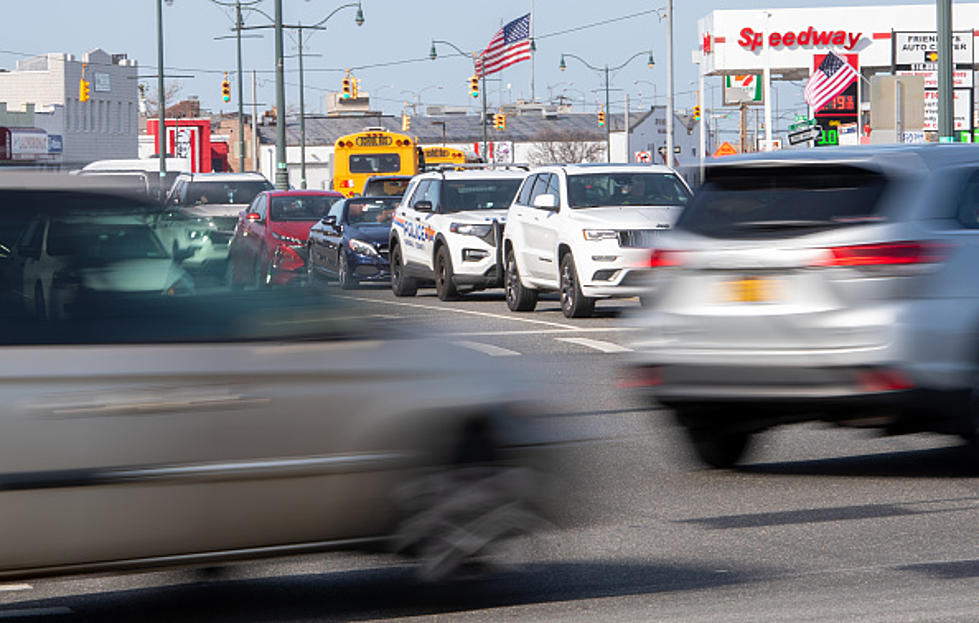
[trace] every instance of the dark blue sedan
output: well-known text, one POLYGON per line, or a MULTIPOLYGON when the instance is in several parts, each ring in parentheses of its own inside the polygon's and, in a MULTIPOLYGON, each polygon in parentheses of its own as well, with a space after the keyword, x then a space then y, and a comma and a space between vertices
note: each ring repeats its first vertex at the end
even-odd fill
POLYGON ((307 282, 312 285, 319 279, 335 279, 343 290, 355 288, 362 282, 387 281, 390 277, 390 268, 388 254, 388 239, 394 210, 400 201, 400 197, 353 197, 334 203, 327 215, 311 228, 308 241, 307 282))

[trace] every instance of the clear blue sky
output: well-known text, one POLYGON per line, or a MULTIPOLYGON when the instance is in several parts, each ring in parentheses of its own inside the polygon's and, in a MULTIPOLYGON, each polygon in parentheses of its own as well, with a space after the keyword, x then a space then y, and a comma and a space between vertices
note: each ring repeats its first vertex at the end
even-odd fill
MULTIPOLYGON (((490 3, 471 0, 363 0, 366 23, 359 29, 354 23, 355 9, 343 9, 327 22, 328 30, 306 35, 306 110, 321 111, 325 92, 339 90, 343 67, 357 67, 362 89, 373 93, 373 107, 399 114, 404 100, 416 101, 420 89, 423 103, 476 107, 467 91, 467 78, 472 72, 471 60, 451 56, 452 50, 444 45, 437 48, 443 57, 433 62, 427 59, 431 39, 445 39, 466 50, 483 48, 500 25, 533 9, 536 39, 535 92, 538 99, 561 92, 593 111, 599 90, 604 98, 603 76, 570 59, 565 73, 558 70, 561 52, 577 54, 595 66, 618 65, 640 50, 652 49, 657 65, 650 71, 642 55, 613 76, 612 111, 620 110, 627 92, 635 108, 649 106, 654 89, 662 102, 666 89, 666 24, 652 13, 567 34, 550 34, 663 7, 663 0, 618 0, 614 2, 585 2, 578 0, 499 0, 490 3)), ((156 0, 32 0, 28 2, 3 1, 4 34, 0 46, 0 67, 12 68, 19 57, 50 52, 66 52, 78 55, 97 46, 109 53, 125 53, 139 62, 142 75, 156 72, 156 0)), ((206 0, 175 0, 164 8, 166 71, 195 76, 179 80, 181 98, 197 94, 205 108, 231 110, 237 105, 219 100, 223 71, 235 72, 234 39, 216 40, 215 36, 230 35, 234 12, 206 0)), ((696 68, 691 62, 691 52, 698 45, 696 21, 714 9, 916 4, 905 0, 782 0, 764 4, 748 0, 674 0, 675 80, 677 108, 692 106, 696 68)), ((273 105, 273 34, 268 29, 262 38, 243 40, 244 68, 259 70, 258 101, 273 105)), ((490 104, 530 97, 530 63, 521 63, 496 74, 503 79, 489 88, 490 104)), ((339 0, 283 0, 285 22, 313 24, 344 3, 339 0)), ((287 106, 292 111, 298 102, 297 58, 287 58, 287 106)), ((782 85, 783 107, 801 99, 801 86, 782 85)), ((297 53, 295 34, 286 36, 286 55, 297 53)), ((250 13, 245 24, 257 25, 269 22, 262 15, 250 13)), ((274 11, 272 0, 264 0, 257 6, 270 14, 274 11)), ((250 73, 245 82, 245 101, 251 101, 250 73)))

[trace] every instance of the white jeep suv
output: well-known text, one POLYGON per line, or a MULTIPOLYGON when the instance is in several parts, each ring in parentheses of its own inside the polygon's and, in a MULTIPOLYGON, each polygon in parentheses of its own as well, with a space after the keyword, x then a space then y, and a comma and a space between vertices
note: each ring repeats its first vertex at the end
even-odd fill
POLYGON ((610 165, 559 165, 542 167, 528 174, 507 214, 503 246, 507 305, 511 311, 530 311, 535 308, 539 291, 559 291, 562 310, 566 318, 590 316, 597 298, 640 296, 643 292, 650 252, 660 231, 669 229, 691 197, 690 189, 676 172, 664 166, 614 164, 610 165))
POLYGON ((424 173, 413 178, 394 216, 390 237, 391 285, 395 296, 414 296, 419 286, 433 281, 439 298, 444 301, 456 298, 465 290, 476 290, 502 286, 502 271, 498 250, 503 222, 508 208, 525 174, 522 169, 490 170, 437 171, 424 173))

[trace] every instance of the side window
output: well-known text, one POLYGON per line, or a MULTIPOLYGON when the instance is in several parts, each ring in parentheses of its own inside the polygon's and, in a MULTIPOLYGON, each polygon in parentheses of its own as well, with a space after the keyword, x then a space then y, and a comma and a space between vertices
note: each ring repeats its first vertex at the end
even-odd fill
POLYGON ((979 228, 979 172, 972 174, 965 184, 959 194, 956 213, 956 219, 963 227, 976 229, 979 228))
POLYGON ((561 201, 560 186, 560 177, 556 174, 551 174, 549 180, 545 189, 544 194, 552 194, 556 199, 559 206, 561 201))
POLYGON ((260 207, 263 195, 258 195, 253 200, 250 205, 246 213, 255 213, 259 212, 260 207))
POLYGON ((267 217, 268 211, 268 195, 263 195, 258 198, 257 203, 256 210, 261 217, 260 221, 265 221, 267 217))
POLYGON ((540 195, 545 194, 550 181, 550 177, 554 177, 550 174, 539 174, 535 182, 532 190, 530 194, 528 205, 532 206, 535 198, 540 195))
POLYGON ((327 216, 331 216, 335 218, 338 223, 341 221, 341 216, 343 209, 344 204, 345 206, 345 201, 341 200, 336 200, 338 201, 334 201, 329 210, 327 216))
POLYGON ((431 201, 433 208, 433 212, 440 212, 440 204, 441 186, 442 188, 441 182, 437 180, 430 181, 430 183, 425 195, 426 200, 431 201))
POLYGON ((416 203, 425 199, 427 191, 431 183, 429 180, 422 180, 416 186, 409 202, 409 207, 413 209, 416 203))
POLYGON ((517 205, 530 206, 530 195, 537 176, 533 175, 526 178, 519 192, 517 201, 517 205))

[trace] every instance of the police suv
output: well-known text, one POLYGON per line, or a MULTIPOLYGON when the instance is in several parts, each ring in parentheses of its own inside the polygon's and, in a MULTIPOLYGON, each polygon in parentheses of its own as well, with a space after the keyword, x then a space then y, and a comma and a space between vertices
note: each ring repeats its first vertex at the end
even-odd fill
POLYGON ((395 296, 414 296, 419 287, 433 282, 440 300, 456 299, 462 292, 502 286, 502 273, 498 248, 507 211, 526 172, 517 168, 505 169, 455 170, 454 166, 448 170, 430 171, 413 178, 394 216, 390 237, 391 284, 395 296))

